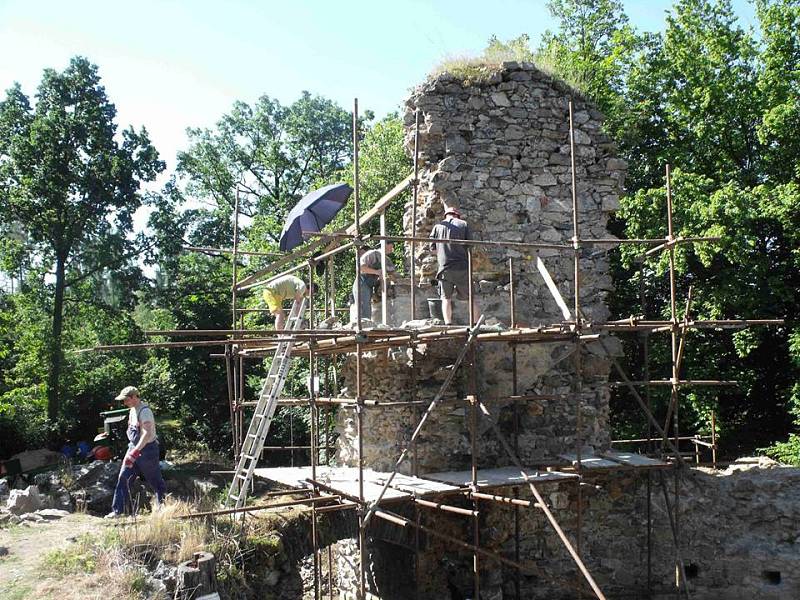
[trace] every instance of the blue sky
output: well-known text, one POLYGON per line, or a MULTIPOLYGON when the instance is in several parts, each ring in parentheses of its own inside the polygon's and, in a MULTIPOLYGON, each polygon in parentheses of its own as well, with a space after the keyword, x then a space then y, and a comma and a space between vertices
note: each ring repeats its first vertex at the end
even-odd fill
MULTIPOLYGON (((289 104, 304 90, 323 95, 350 109, 354 96, 359 98, 360 107, 373 109, 379 117, 399 107, 409 90, 446 56, 478 53, 492 34, 506 40, 528 32, 535 46, 542 32, 554 26, 543 0, 450 1, 357 1, 287 0, 273 1, 139 0, 135 2, 83 0, 0 0, 0 87, 3 91, 18 80, 27 94, 33 95, 44 68, 64 69, 72 56, 82 54, 98 65, 109 96, 117 107, 119 125, 146 126, 171 171, 176 151, 186 146, 185 129, 190 126, 210 126, 238 100, 251 102, 264 93, 289 104)), ((623 2, 633 24, 641 30, 662 30, 670 0, 631 1, 623 2)), ((744 0, 734 2, 744 25, 754 22, 752 7, 744 0)))

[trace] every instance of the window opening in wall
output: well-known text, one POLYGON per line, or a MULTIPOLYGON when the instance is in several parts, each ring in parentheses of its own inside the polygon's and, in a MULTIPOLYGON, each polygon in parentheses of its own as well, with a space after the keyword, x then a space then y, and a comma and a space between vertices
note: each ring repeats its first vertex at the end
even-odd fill
POLYGON ((699 568, 697 564, 692 563, 686 566, 685 571, 687 579, 693 579, 698 577, 699 573, 699 568))
POLYGON ((765 581, 771 585, 779 585, 781 582, 781 572, 773 570, 765 570, 762 572, 762 576, 765 581))

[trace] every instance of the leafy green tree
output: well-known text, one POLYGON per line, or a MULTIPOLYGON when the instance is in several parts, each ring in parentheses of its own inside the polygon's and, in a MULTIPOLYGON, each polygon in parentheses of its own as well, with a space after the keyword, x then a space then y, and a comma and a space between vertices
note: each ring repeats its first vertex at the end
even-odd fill
MULTIPOLYGON (((677 253, 680 290, 694 285, 692 315, 699 318, 786 317, 787 327, 749 330, 723 336, 710 331, 692 332, 685 361, 687 372, 698 378, 738 379, 742 384, 739 392, 697 388, 687 395, 691 409, 684 414, 685 426, 707 428, 709 411, 715 408, 731 448, 747 451, 775 440, 788 429, 800 374, 790 361, 790 340, 797 323, 798 266, 796 230, 800 199, 796 185, 781 183, 792 179, 791 169, 772 175, 771 166, 783 161, 792 165, 791 143, 781 146, 767 141, 764 132, 781 121, 773 116, 791 114, 784 107, 793 101, 786 89, 775 91, 764 82, 784 72, 790 82, 796 63, 792 52, 779 53, 772 46, 790 47, 791 33, 778 42, 766 38, 762 45, 738 25, 728 1, 680 0, 670 15, 662 44, 654 49, 655 60, 632 71, 630 78, 642 96, 651 99, 652 119, 635 146, 649 156, 650 174, 639 171, 638 190, 623 199, 621 214, 628 237, 660 237, 664 235, 663 163, 677 165, 673 182, 677 235, 723 236, 721 244, 682 247, 677 253)), ((650 280, 646 291, 655 301, 651 308, 663 317, 667 314, 666 257, 648 267, 659 277, 650 280)), ((794 16, 782 2, 760 7, 772 20, 768 28, 777 35, 790 29, 794 16)), ((622 253, 625 264, 633 266, 633 251, 629 248, 622 253)), ((792 136, 782 131, 774 137, 785 140, 792 136)), ((654 350, 667 357, 665 346, 654 350)), ((630 162, 640 161, 638 155, 631 153, 630 162)))
POLYGON ((663 40, 659 34, 639 33, 631 26, 620 2, 616 0, 557 0, 548 3, 548 8, 558 24, 558 30, 545 32, 535 53, 535 62, 592 99, 605 116, 605 129, 617 143, 623 155, 637 158, 629 162, 628 185, 634 189, 657 180, 664 170, 658 153, 659 143, 663 143, 660 114, 661 104, 660 90, 651 85, 663 66, 662 54, 663 40))
MULTIPOLYGON (((561 0, 548 4, 559 22, 559 31, 545 35, 538 56, 551 58, 554 71, 568 81, 576 81, 607 115, 605 126, 629 162, 628 192, 612 230, 626 237, 663 237, 665 233, 664 164, 672 164, 676 236, 723 236, 722 243, 680 247, 676 253, 679 292, 693 286, 692 318, 786 317, 786 327, 753 329, 733 334, 699 330, 690 334, 683 371, 695 378, 740 380, 741 389, 695 388, 687 392, 680 427, 693 430, 708 428, 709 412, 715 409, 730 451, 750 451, 784 436, 799 405, 800 371, 790 358, 797 347, 798 259, 797 221, 800 204, 797 185, 798 53, 798 3, 781 0, 757 1, 761 40, 739 25, 729 0, 678 0, 670 11, 664 35, 638 34, 630 29, 620 3, 609 0, 561 0)), ((670 314, 666 255, 641 262, 638 250, 625 246, 615 267, 614 312, 665 318, 670 314), (649 304, 639 303, 640 285, 649 304)), ((653 335, 651 339, 652 377, 671 376, 656 369, 670 363, 668 339, 653 335)), ((641 353, 631 340, 625 346, 635 373, 641 368, 641 353)), ((621 415, 626 427, 644 427, 632 410, 621 415)), ((655 403, 662 411, 667 399, 653 390, 655 403)), ((618 406, 627 407, 624 395, 617 399, 618 406)))
POLYGON ((53 272, 49 365, 47 381, 48 416, 52 422, 59 416, 65 292, 101 270, 119 266, 139 252, 145 241, 142 236, 129 240, 133 214, 142 205, 141 182, 152 180, 164 167, 144 130, 126 129, 117 140, 116 109, 107 97, 96 67, 84 58, 75 57, 65 71, 45 70, 33 107, 18 85, 13 85, 0 105, 0 220, 20 226, 27 234, 29 247, 45 270, 53 272))
POLYGON ((506 41, 501 40, 496 36, 491 36, 483 53, 483 59, 490 63, 505 62, 503 61, 514 60, 522 62, 532 62, 536 59, 530 47, 530 37, 526 34, 522 34, 516 38, 512 38, 506 41))
MULTIPOLYGON (((230 207, 208 207, 186 208, 189 201, 173 180, 168 183, 155 202, 156 207, 149 219, 149 227, 156 246, 148 258, 156 270, 155 284, 141 295, 135 311, 137 323, 143 328, 155 330, 170 329, 229 329, 232 323, 231 308, 231 290, 232 276, 230 256, 215 256, 182 250, 184 246, 224 247, 230 245, 232 228, 230 207)), ((202 443, 214 449, 223 450, 230 441, 225 362, 209 356, 210 352, 221 350, 207 347, 150 350, 142 368, 142 388, 149 398, 157 398, 163 410, 179 420, 181 427, 171 432, 170 445, 202 443)))
POLYGON ((668 17, 664 43, 664 72, 660 74, 663 86, 665 128, 669 133, 666 160, 683 168, 712 177, 721 183, 734 180, 746 185, 754 185, 760 181, 760 146, 756 132, 763 108, 761 97, 756 84, 758 71, 758 48, 752 36, 738 25, 730 3, 726 0, 711 2, 704 0, 679 0, 668 17))
MULTIPOLYGON (((411 159, 407 156, 403 147, 405 133, 402 119, 395 113, 391 113, 365 131, 359 150, 359 177, 360 193, 366 210, 412 172, 413 164, 411 159)), ((404 204, 401 199, 393 201, 387 213, 387 226, 389 230, 398 233, 402 232, 404 204)), ((339 178, 352 184, 353 169, 346 169, 339 178)), ((352 223, 353 218, 352 213, 344 216, 352 223)))
POLYGON ((351 115, 330 100, 304 92, 299 100, 287 106, 265 95, 252 106, 242 102, 236 102, 231 112, 221 118, 214 129, 189 129, 190 148, 178 154, 178 174, 187 182, 185 194, 190 197, 211 202, 217 209, 230 214, 235 204, 236 189, 240 194, 240 212, 254 220, 253 233, 257 232, 261 242, 275 245, 282 226, 284 217, 297 200, 317 183, 326 180, 346 163, 351 153, 351 115))
MULTIPOLYGON (((1 302, 0 335, 0 456, 6 456, 27 447, 41 447, 57 440, 91 440, 100 423, 98 412, 112 406, 108 404, 121 387, 139 381, 140 364, 144 359, 144 353, 127 351, 112 354, 65 352, 60 386, 63 398, 62 417, 59 421, 48 420, 46 387, 50 348, 48 344, 53 293, 35 277, 30 277, 21 291, 4 296, 1 302)), ((117 307, 110 305, 95 295, 93 283, 87 279, 72 288, 66 298, 62 342, 66 349, 84 348, 96 345, 142 341, 141 335, 126 306, 117 307)))
POLYGON ((615 118, 617 112, 623 110, 623 91, 625 84, 626 67, 639 47, 640 41, 629 24, 621 3, 617 0, 553 0, 548 3, 549 11, 559 24, 559 30, 555 32, 548 31, 544 34, 536 54, 537 61, 556 70, 557 74, 569 83, 573 84, 593 98, 609 118, 615 118))
POLYGON ((800 138, 797 134, 800 129, 800 27, 800 4, 791 0, 757 0, 756 5, 762 41, 761 64, 758 80, 758 88, 763 97, 764 109, 757 129, 758 139, 763 149, 763 177, 776 182, 800 181, 800 138))
MULTIPOLYGON (((232 217, 238 189, 240 214, 240 248, 269 251, 275 249, 285 215, 295 202, 314 186, 330 178, 346 163, 351 145, 350 115, 327 99, 305 93, 287 108, 265 95, 253 106, 240 102, 211 129, 189 129, 190 148, 179 154, 178 178, 168 184, 149 223, 158 242, 152 260, 158 262, 159 283, 148 303, 152 307, 169 306, 173 324, 180 329, 210 329, 231 327, 231 258, 181 253, 181 245, 228 247, 232 244, 232 217), (189 208, 179 212, 175 207, 180 204, 189 208)), ((220 450, 230 442, 228 429, 217 426, 228 419, 225 363, 208 357, 208 348, 170 350, 166 355, 169 371, 169 404, 187 426, 182 430, 188 439, 200 440, 220 450)), ((260 293, 244 299, 244 306, 260 307, 260 293)), ((256 326, 264 322, 262 314, 248 317, 248 324, 256 326)), ((248 365, 248 373, 258 375, 259 367, 248 365)), ((246 268, 240 264, 240 278, 246 268)), ((157 371, 164 365, 154 365, 157 371)))

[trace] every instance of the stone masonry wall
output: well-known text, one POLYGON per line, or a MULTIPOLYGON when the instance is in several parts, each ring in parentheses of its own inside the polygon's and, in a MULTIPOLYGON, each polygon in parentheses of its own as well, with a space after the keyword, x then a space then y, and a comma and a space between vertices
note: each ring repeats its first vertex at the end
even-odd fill
MULTIPOLYGON (((721 472, 703 468, 686 469, 680 476, 679 520, 681 551, 693 599, 698 600, 788 600, 800 597, 800 540, 796 524, 800 522, 800 503, 796 491, 800 482, 800 469, 780 466, 769 459, 745 459, 721 472)), ((659 472, 650 472, 651 552, 651 574, 648 597, 647 475, 646 471, 587 474, 583 488, 582 557, 606 598, 675 598, 674 577, 675 549, 659 472)), ((519 573, 520 597, 535 600, 570 600, 576 597, 578 576, 573 562, 540 510, 519 508, 520 560, 526 568, 519 573)), ((431 536, 422 535, 420 542, 419 598, 429 599, 472 598, 472 554, 431 536)), ((368 545, 370 599, 399 600, 414 597, 413 544, 387 544, 373 534, 368 545), (396 582, 403 582, 408 586, 398 591, 396 582)), ((513 559, 515 508, 480 502, 480 546, 513 559)), ((499 600, 516 597, 517 569, 483 557, 481 561, 481 599, 499 600)), ((577 500, 575 483, 539 485, 540 491, 568 537, 574 541, 577 500)), ((423 525, 462 540, 472 540, 471 519, 423 510, 423 525)), ((353 598, 357 573, 355 541, 337 544, 339 588, 345 598, 353 598)), ((664 482, 673 508, 674 473, 665 471, 664 482)), ((533 499, 523 485, 516 491, 521 499, 533 499)), ((585 585, 583 597, 594 597, 585 585)), ((458 499, 448 498, 448 504, 458 504, 458 499)))
MULTIPOLYGON (((420 176, 417 234, 425 237, 442 215, 442 200, 459 206, 476 239, 567 243, 572 234, 568 108, 570 90, 529 65, 511 63, 483 83, 468 83, 445 73, 416 88, 406 104, 406 141, 412 152, 414 111, 421 111, 420 176)), ((759 465, 737 466, 722 472, 688 468, 680 476, 681 549, 694 598, 701 600, 787 599, 800 597, 800 503, 796 495, 800 471, 763 462, 759 465)), ((673 540, 659 472, 587 473, 582 486, 582 554, 591 573, 609 598, 647 597, 647 489, 651 491, 652 598, 675 598, 673 540)), ((463 469, 470 465, 469 417, 463 402, 474 376, 478 394, 487 402, 500 428, 510 435, 513 422, 510 405, 490 399, 511 394, 512 355, 508 344, 481 344, 474 364, 463 367, 443 404, 425 428, 418 447, 419 473, 463 469)), ((572 257, 570 251, 479 248, 473 254, 480 312, 509 324, 508 257, 515 259, 517 322, 529 326, 558 323, 564 319, 538 274, 534 257, 541 257, 569 306, 573 290, 572 257)), ((411 550, 406 543, 386 539, 372 531, 367 547, 369 597, 386 599, 414 597, 391 582, 420 581, 419 598, 472 598, 472 554, 431 536, 423 536, 417 576, 412 561, 396 558, 411 550)), ((608 213, 616 208, 626 168, 601 130, 601 115, 578 96, 573 99, 581 237, 607 237, 608 213)), ((520 598, 557 600, 576 597, 576 566, 539 510, 519 508, 520 558, 527 568, 519 577, 520 598)), ((535 464, 575 450, 575 399, 528 402, 521 407, 519 453, 523 463, 535 464)), ((619 353, 618 341, 608 338, 583 346, 583 451, 601 451, 609 447, 608 376, 611 356, 619 353)), ((396 406, 364 409, 364 459, 366 467, 389 472, 419 419, 420 408, 396 406)), ((517 352, 518 393, 563 394, 573 392, 572 344, 519 345, 517 352)), ((367 398, 401 403, 413 397, 409 349, 365 353, 362 392, 367 398)), ((608 318, 606 299, 612 289, 607 256, 597 248, 586 248, 581 253, 581 303, 586 319, 600 321, 608 318)), ((416 399, 430 400, 443 382, 461 347, 453 341, 418 347, 416 399)), ((513 559, 515 509, 481 502, 479 535, 482 547, 513 559)), ((577 484, 544 484, 539 488, 567 535, 574 540, 576 530, 577 484)), ((516 570, 485 558, 481 562, 481 599, 515 598, 516 570)), ((424 525, 462 540, 472 540, 471 519, 423 510, 424 525)), ((338 414, 339 462, 356 465, 354 411, 343 408, 338 414)), ((481 468, 509 465, 509 461, 483 421, 479 426, 478 463, 481 468)), ((356 576, 353 541, 339 543, 339 581, 344 597, 351 597, 356 576)), ((420 244, 414 260, 414 282, 433 275, 436 258, 420 244)), ((342 395, 355 396, 355 359, 344 361, 342 395)), ((672 502, 673 473, 663 473, 672 502)), ((411 233, 411 206, 406 209, 405 232, 411 233)), ((426 294, 419 293, 418 314, 424 314, 426 294)), ((531 500, 523 486, 513 492, 531 500)), ((411 472, 410 461, 401 471, 411 472)))
MULTIPOLYGON (((796 496, 800 469, 779 466, 764 458, 761 463, 741 464, 717 473, 709 469, 688 469, 680 476, 680 512, 681 550, 693 599, 700 600, 786 600, 800 597, 800 550, 797 527, 800 517, 800 503, 796 496)), ((582 551, 587 567, 608 598, 647 597, 647 473, 641 472, 590 475, 585 478, 582 551)), ((528 567, 519 577, 522 598, 555 600, 576 598, 576 566, 539 510, 520 509, 520 558, 528 567)), ((468 598, 472 588, 471 555, 429 540, 420 575, 422 598, 447 598, 446 590, 456 588, 468 598)), ((651 589, 654 598, 674 598, 674 545, 659 475, 654 472, 651 476, 652 552, 651 589)), ((512 559, 514 555, 514 509, 481 505, 481 545, 512 559)), ((570 539, 574 539, 577 500, 575 484, 540 485, 541 492, 570 539)), ((516 569, 484 559, 481 582, 481 598, 515 598, 516 569)), ((467 540, 471 530, 463 520, 436 517, 436 528, 467 540)), ((665 481, 672 507, 673 473, 665 472, 665 481)), ((520 498, 530 499, 530 494, 521 486, 520 498)), ((593 597, 586 587, 584 597, 593 597)))
MULTIPOLYGON (((570 165, 568 100, 576 94, 528 64, 508 64, 486 82, 469 84, 444 73, 413 91, 405 107, 407 151, 412 152, 414 111, 419 109, 421 118, 417 236, 426 236, 443 214, 442 200, 459 207, 477 240, 568 244, 573 230, 570 165)), ((417 447, 419 474, 470 467, 470 416, 463 400, 474 385, 480 398, 489 405, 494 420, 509 437, 513 429, 512 405, 494 399, 512 394, 512 349, 505 343, 478 346, 474 364, 464 364, 443 403, 426 425, 417 447)), ((573 260, 571 250, 482 247, 472 249, 479 312, 509 326, 510 293, 508 259, 514 259, 516 319, 520 326, 551 325, 564 319, 536 269, 536 256, 542 259, 569 305, 573 291, 573 260)), ((580 232, 583 237, 609 237, 606 227, 609 211, 616 209, 626 167, 601 129, 601 115, 580 97, 574 97, 574 113, 580 232)), ((573 398, 520 404, 519 451, 523 463, 550 460, 575 449, 576 408, 573 398)), ((584 451, 606 449, 609 444, 607 377, 610 369, 609 355, 619 352, 616 340, 584 345, 582 410, 584 451)), ((550 343, 517 346, 518 394, 568 394, 574 392, 573 345, 550 343)), ((364 466, 389 472, 419 419, 420 407, 366 407, 363 418, 364 466)), ((368 399, 401 403, 412 398, 411 349, 369 352, 364 355, 362 393, 368 399)), ((422 598, 448 598, 461 584, 463 554, 439 547, 433 538, 421 566, 422 598)), ((457 341, 418 346, 415 398, 430 401, 444 381, 462 346, 457 341)), ((612 289, 607 255, 586 249, 581 254, 583 316, 594 321, 607 319, 606 294, 612 289)), ((338 462, 354 466, 357 460, 354 410, 343 407, 338 414, 338 462)), ((481 419, 477 447, 480 467, 506 466, 511 462, 489 430, 489 424, 481 419)), ((412 282, 433 278, 436 257, 422 243, 417 245, 412 282)), ((370 542, 371 593, 380 598, 400 597, 379 583, 380 541, 370 542)), ((355 357, 350 356, 343 366, 341 395, 355 397, 355 357)), ((355 576, 344 566, 353 558, 346 542, 339 548, 343 582, 355 576)), ((434 289, 418 292, 417 315, 427 314, 426 297, 436 297, 434 289)), ((494 568, 487 573, 487 589, 500 589, 502 571, 494 568)), ((437 519, 432 525, 444 532, 454 527, 448 519, 437 519)), ((405 211, 404 233, 412 234, 411 205, 405 211)), ((457 302, 456 317, 463 324, 467 312, 464 302, 457 302)), ((393 307, 407 305, 408 298, 398 297, 393 307)), ((409 460, 400 471, 410 473, 413 467, 409 460)), ((524 529, 527 543, 537 535, 524 529)), ((488 541, 497 532, 482 532, 488 541)), ((413 262, 407 245, 407 262, 413 262)))
MULTIPOLYGON (((570 165, 568 101, 573 95, 580 232, 584 237, 609 237, 606 227, 609 211, 616 209, 627 165, 615 156, 613 145, 601 130, 601 114, 571 90, 528 64, 508 63, 486 82, 469 84, 445 73, 416 88, 406 103, 406 139, 412 153, 414 110, 420 109, 420 184, 418 198, 417 235, 426 236, 443 215, 442 200, 458 206, 477 240, 569 244, 573 226, 570 165)), ((479 311, 508 325, 510 301, 508 259, 515 260, 517 323, 532 326, 559 323, 564 319, 537 271, 535 259, 541 257, 569 305, 572 301, 573 258, 571 250, 482 247, 472 250, 479 311)), ((523 461, 551 460, 566 452, 574 452, 576 420, 575 400, 529 402, 520 407, 520 453, 523 461)), ((611 338, 583 346, 582 440, 586 451, 606 449, 609 443, 607 378, 610 368, 609 355, 620 352, 617 340, 611 338)), ((517 350, 518 394, 568 394, 573 392, 574 375, 571 344, 520 345, 517 350)), ((399 442, 413 430, 418 416, 409 408, 367 410, 364 441, 366 465, 379 469, 393 464, 399 442)), ((432 470, 469 466, 469 440, 464 405, 440 412, 429 429, 436 432, 421 463, 432 470)), ((363 393, 367 398, 401 400, 411 399, 409 356, 397 352, 387 359, 385 352, 366 359, 363 393)), ((593 248, 581 251, 581 305, 586 319, 607 319, 606 297, 612 286, 607 256, 593 248)), ((480 345, 477 357, 477 392, 484 400, 512 394, 512 357, 508 344, 480 345)), ((418 399, 431 399, 457 354, 457 346, 442 351, 430 348, 420 353, 418 364, 424 365, 418 399)), ((340 460, 352 465, 355 429, 353 411, 340 411, 340 460)), ((479 450, 483 467, 510 464, 491 436, 482 436, 479 450)), ((426 245, 418 244, 413 281, 433 277, 436 259, 426 245)), ((490 405, 496 420, 510 431, 512 407, 507 403, 490 405)), ((354 396, 354 360, 344 369, 348 391, 354 396)), ((423 290, 418 295, 418 315, 426 314, 426 296, 436 296, 423 290)), ((411 205, 405 209, 405 233, 411 234, 411 205)), ((456 388, 462 399, 469 386, 463 376, 456 388)), ((456 302, 463 316, 465 302, 456 302)))

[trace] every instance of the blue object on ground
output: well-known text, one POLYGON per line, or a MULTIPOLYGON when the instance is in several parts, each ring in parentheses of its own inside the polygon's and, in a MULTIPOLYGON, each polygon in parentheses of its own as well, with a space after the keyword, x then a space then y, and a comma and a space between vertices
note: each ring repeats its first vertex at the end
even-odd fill
POLYGON ((91 447, 89 443, 85 441, 80 441, 77 445, 77 455, 82 458, 86 458, 91 450, 91 447))
POLYGON ((280 239, 280 251, 288 251, 302 244, 304 240, 304 233, 315 232, 320 232, 322 228, 330 222, 346 203, 353 190, 348 184, 341 183, 329 185, 311 192, 301 199, 290 212, 284 225, 280 239))

